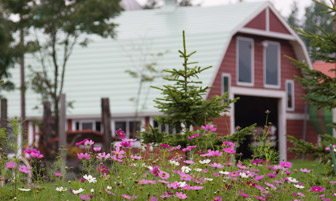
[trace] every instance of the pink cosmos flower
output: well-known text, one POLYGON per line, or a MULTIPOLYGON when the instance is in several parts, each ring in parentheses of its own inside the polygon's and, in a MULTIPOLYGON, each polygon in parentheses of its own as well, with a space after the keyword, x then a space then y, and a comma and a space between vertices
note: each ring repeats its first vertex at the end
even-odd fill
POLYGON ((98 166, 97 169, 97 171, 103 173, 103 174, 107 174, 108 172, 108 168, 105 166, 98 166))
POLYGON ((267 190, 263 187, 259 185, 256 185, 255 187, 262 191, 263 191, 267 190))
POLYGON ((218 196, 214 196, 214 199, 211 201, 222 201, 222 198, 218 196))
POLYGON ((209 157, 214 156, 219 156, 217 157, 222 156, 222 152, 219 152, 219 150, 213 151, 209 149, 208 151, 209 152, 205 154, 201 154, 200 156, 204 157, 207 156, 211 156, 209 157))
POLYGON ((95 147, 92 149, 96 152, 97 152, 101 151, 102 147, 95 147))
POLYGON ((164 198, 168 198, 174 195, 173 194, 173 193, 169 191, 170 192, 164 192, 164 194, 160 196, 161 198, 166 199, 164 198))
POLYGON ((62 174, 60 173, 54 172, 54 175, 57 177, 62 177, 62 174))
POLYGON ((123 158, 123 154, 126 152, 122 150, 121 151, 120 146, 116 146, 116 149, 113 151, 111 152, 116 155, 114 156, 119 159, 122 159, 123 158))
POLYGON ((240 164, 237 164, 237 167, 244 170, 247 169, 249 168, 245 166, 240 164))
POLYGON ((167 144, 160 144, 160 147, 166 148, 170 148, 171 147, 167 144))
POLYGON ((267 200, 265 198, 257 196, 255 196, 256 199, 264 201, 267 200))
POLYGON ((324 192, 325 190, 325 188, 323 188, 320 186, 314 186, 310 189, 314 192, 324 192))
POLYGON ((214 126, 212 123, 211 125, 201 126, 202 129, 206 131, 213 132, 215 132, 217 128, 214 128, 214 126))
POLYGON ((12 169, 16 168, 17 164, 14 162, 7 162, 6 165, 7 168, 12 169))
POLYGON ((160 172, 159 166, 154 166, 152 170, 151 171, 152 175, 153 173, 155 177, 158 177, 160 172))
POLYGON ((122 194, 123 197, 127 199, 131 199, 132 197, 130 195, 122 194))
POLYGON ((159 200, 155 197, 150 197, 152 198, 148 201, 157 201, 159 200))
POLYGON ((31 171, 32 168, 28 166, 22 165, 21 166, 20 164, 19 169, 20 172, 28 174, 32 172, 31 171))
POLYGON ((269 187, 273 189, 276 189, 276 187, 272 184, 265 182, 265 184, 269 187))
POLYGON ((139 181, 139 184, 142 185, 148 184, 148 180, 143 179, 139 181))
POLYGON ((190 160, 185 160, 184 163, 189 164, 193 164, 196 163, 190 160))
POLYGON ((284 168, 288 168, 286 169, 292 168, 292 163, 291 162, 281 161, 280 163, 280 167, 281 166, 284 168))
POLYGON ((187 197, 187 195, 182 192, 176 192, 176 197, 180 199, 186 199, 187 197))
POLYGON ((249 195, 244 193, 243 190, 240 194, 242 197, 249 198, 249 195))
POLYGON ((91 200, 91 199, 90 195, 86 196, 87 195, 80 195, 80 199, 83 200, 91 200))
POLYGON ((224 166, 218 163, 213 163, 208 165, 211 167, 218 168, 223 168, 224 166))
POLYGON ((177 145, 179 146, 173 147, 172 148, 167 151, 170 151, 177 150, 181 148, 181 145, 177 145))
POLYGON ((40 159, 44 157, 44 155, 40 153, 40 151, 35 149, 31 150, 32 149, 28 149, 24 151, 26 153, 32 157, 32 158, 36 158, 40 159))
POLYGON ((101 160, 105 159, 103 160, 106 160, 110 158, 110 154, 106 154, 105 152, 101 153, 97 153, 99 154, 95 157, 98 159, 101 160))
POLYGON ((200 190, 204 188, 204 186, 190 186, 190 189, 193 190, 200 190))
POLYGON ((269 174, 271 173, 265 175, 270 178, 274 178, 278 176, 274 174, 269 174))
POLYGON ((223 151, 229 154, 233 154, 237 152, 236 151, 230 148, 223 148, 223 151))
POLYGON ((192 136, 189 136, 188 139, 193 139, 200 136, 199 135, 198 133, 192 136))
POLYGON ((159 173, 158 174, 161 179, 168 179, 170 175, 169 174, 169 173, 163 171, 159 171, 159 173))
POLYGON ((75 145, 77 146, 81 145, 87 141, 89 140, 87 139, 85 139, 81 141, 76 143, 75 145))
POLYGON ((133 143, 131 143, 126 141, 122 141, 119 145, 123 147, 128 148, 132 146, 133 145, 135 144, 133 143))
POLYGON ((259 175, 255 176, 254 180, 257 181, 259 181, 263 179, 264 177, 264 175, 259 175))
POLYGON ((309 170, 305 168, 304 169, 300 168, 300 171, 306 173, 310 173, 310 170, 309 170))
POLYGON ((302 193, 300 192, 296 193, 302 197, 304 197, 306 196, 302 193))
POLYGON ((192 151, 190 150, 197 147, 196 145, 193 146, 189 146, 181 150, 184 152, 188 151, 192 151))
POLYGON ((81 161, 84 157, 84 159, 89 160, 90 160, 91 157, 90 154, 86 153, 80 153, 76 155, 78 156, 78 157, 81 161))
POLYGON ((182 172, 180 173, 179 173, 181 181, 182 180, 183 182, 183 180, 187 181, 191 181, 192 177, 190 175, 183 172, 182 172))
POLYGON ((126 135, 124 131, 120 128, 117 130, 115 130, 116 135, 122 139, 125 139, 126 137, 126 135))
POLYGON ((131 155, 131 159, 138 160, 140 160, 142 157, 141 156, 131 155))
POLYGON ((84 145, 88 146, 92 146, 94 143, 94 141, 92 140, 86 140, 88 141, 84 142, 84 145))

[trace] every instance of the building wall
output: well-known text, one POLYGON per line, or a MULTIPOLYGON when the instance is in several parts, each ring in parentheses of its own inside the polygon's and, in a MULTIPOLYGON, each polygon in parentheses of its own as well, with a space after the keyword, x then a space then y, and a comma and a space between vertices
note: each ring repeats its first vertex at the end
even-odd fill
MULTIPOLYGON (((287 135, 289 135, 293 136, 298 139, 302 139, 303 134, 303 130, 304 120, 287 120, 287 135)), ((316 131, 314 129, 312 125, 309 121, 307 121, 306 140, 308 142, 315 144, 318 142, 318 135, 316 131)), ((295 153, 288 151, 287 154, 288 160, 291 160, 301 156, 296 155, 295 153)), ((287 148, 293 147, 293 146, 288 140, 287 143, 287 148)))

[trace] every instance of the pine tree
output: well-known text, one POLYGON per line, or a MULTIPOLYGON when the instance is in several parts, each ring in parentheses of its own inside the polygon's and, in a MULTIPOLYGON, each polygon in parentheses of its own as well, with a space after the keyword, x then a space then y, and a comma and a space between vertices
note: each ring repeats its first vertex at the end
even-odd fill
MULTIPOLYGON (((163 78, 172 84, 168 84, 161 87, 153 87, 161 91, 162 97, 155 99, 156 107, 165 115, 157 117, 157 121, 162 125, 169 125, 170 128, 174 127, 178 131, 182 131, 183 137, 178 133, 174 134, 167 140, 173 144, 179 144, 183 146, 187 144, 187 136, 191 134, 191 127, 200 127, 207 124, 209 121, 213 121, 215 118, 220 117, 223 112, 227 112, 230 104, 234 102, 233 100, 229 100, 227 93, 220 96, 214 96, 208 100, 204 99, 206 93, 209 89, 209 87, 203 87, 199 77, 200 73, 212 67, 211 66, 205 67, 201 67, 197 65, 197 62, 191 62, 189 58, 197 52, 195 51, 188 53, 187 51, 184 30, 183 32, 183 51, 179 50, 180 56, 183 60, 183 68, 178 69, 174 68, 170 70, 163 70, 168 75, 163 78)), ((154 142, 150 136, 156 139, 158 138, 155 136, 162 136, 158 139, 162 140, 166 139, 162 134, 158 134, 157 130, 153 129, 148 133, 143 134, 146 142, 154 142)))
MULTIPOLYGON (((305 62, 298 61, 292 58, 288 57, 302 72, 303 77, 298 77, 296 78, 305 90, 308 93, 304 96, 311 105, 321 108, 331 109, 336 108, 336 77, 333 78, 328 76, 317 70, 310 69, 309 65, 305 62)), ((301 37, 309 39, 311 42, 311 47, 319 51, 311 52, 317 59, 332 63, 336 63, 335 53, 336 51, 336 35, 334 32, 330 33, 320 27, 316 27, 320 30, 318 33, 307 32, 298 28, 297 30, 301 37)), ((293 137, 289 137, 289 141, 295 146, 290 150, 298 154, 309 154, 313 157, 318 158, 322 158, 324 163, 329 163, 330 160, 326 160, 325 157, 330 158, 330 154, 325 155, 325 148, 331 144, 332 144, 336 141, 332 137, 325 135, 321 135, 321 141, 320 145, 314 145, 310 143, 299 140, 293 137)), ((336 11, 335 5, 331 7, 323 3, 315 1, 315 2, 325 7, 329 13, 335 13, 336 11)), ((328 19, 335 22, 335 18, 328 19)), ((332 69, 331 71, 336 73, 336 69, 332 69)), ((335 123, 333 123, 333 127, 335 128, 335 123)))

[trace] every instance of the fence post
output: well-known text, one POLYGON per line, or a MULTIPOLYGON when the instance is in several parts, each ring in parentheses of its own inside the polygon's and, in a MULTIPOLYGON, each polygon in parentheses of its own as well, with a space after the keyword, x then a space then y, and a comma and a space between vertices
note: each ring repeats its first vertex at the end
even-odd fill
POLYGON ((60 106, 59 117, 59 150, 60 156, 62 159, 61 173, 65 172, 66 160, 66 151, 67 145, 65 125, 66 123, 66 99, 65 94, 61 94, 60 99, 60 103, 59 101, 60 106))
POLYGON ((3 128, 7 129, 8 127, 8 123, 7 108, 7 99, 1 99, 1 114, 0 127, 3 128))
POLYGON ((102 98, 101 100, 102 116, 103 134, 103 150, 107 153, 111 152, 110 151, 110 145, 112 141, 111 122, 111 116, 109 102, 109 98, 102 98))

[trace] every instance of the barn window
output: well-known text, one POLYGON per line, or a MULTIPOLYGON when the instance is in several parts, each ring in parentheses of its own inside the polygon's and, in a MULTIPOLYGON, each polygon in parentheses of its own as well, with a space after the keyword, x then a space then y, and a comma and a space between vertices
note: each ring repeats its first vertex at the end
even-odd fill
POLYGON ((253 86, 253 72, 254 66, 253 64, 254 60, 253 55, 254 49, 253 44, 253 40, 249 38, 239 37, 238 36, 237 45, 237 73, 238 71, 237 76, 238 84, 241 85, 253 86))
POLYGON ((112 135, 115 136, 115 131, 113 130, 117 130, 122 129, 125 133, 127 138, 134 138, 138 137, 139 131, 140 131, 141 123, 142 122, 136 121, 133 119, 121 119, 119 120, 113 120, 112 123, 112 131, 113 129, 112 135))
POLYGON ((229 91, 230 85, 230 74, 223 74, 222 77, 222 94, 223 94, 229 91))
POLYGON ((294 111, 294 81, 292 80, 286 80, 286 87, 287 103, 287 110, 290 111, 294 111))
POLYGON ((264 81, 265 87, 272 88, 280 88, 280 44, 276 42, 265 41, 263 42, 264 50, 264 81))

